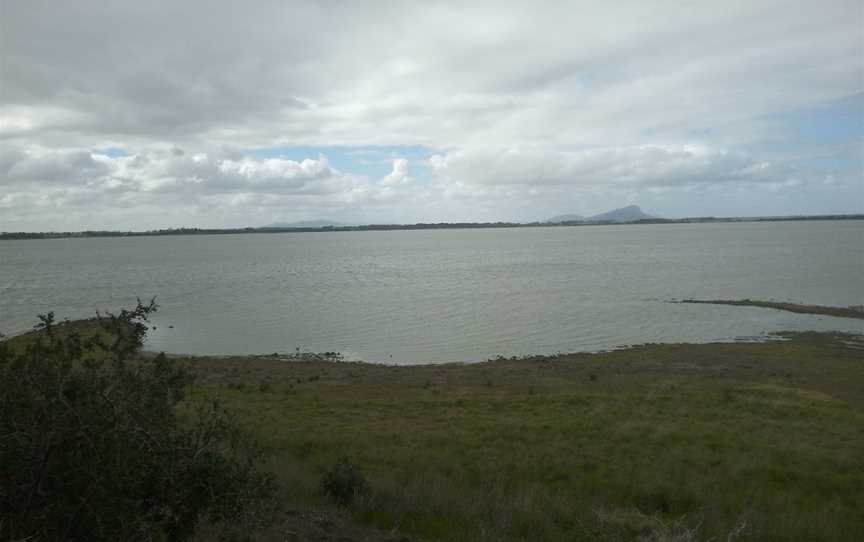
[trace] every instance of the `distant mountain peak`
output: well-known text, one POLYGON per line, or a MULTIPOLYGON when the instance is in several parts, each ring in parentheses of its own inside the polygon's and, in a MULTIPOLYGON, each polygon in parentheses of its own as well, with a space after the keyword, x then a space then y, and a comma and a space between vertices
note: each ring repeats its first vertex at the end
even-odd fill
POLYGON ((595 221, 631 222, 646 219, 657 218, 654 216, 646 213, 637 205, 629 205, 624 207, 616 209, 590 217, 588 220, 595 221))
POLYGON ((544 221, 550 223, 573 222, 633 222, 645 219, 657 218, 657 217, 646 213, 637 205, 629 205, 624 207, 611 210, 607 212, 591 216, 586 218, 580 215, 571 214, 557 215, 544 221))
POLYGON ((658 218, 645 212, 637 205, 629 205, 619 209, 615 209, 591 217, 587 220, 596 221, 623 222, 634 222, 638 220, 644 220, 648 218, 658 218))
POLYGON ((576 214, 561 214, 563 215, 558 215, 545 220, 545 222, 554 223, 576 221, 582 221, 585 219, 584 216, 576 214))

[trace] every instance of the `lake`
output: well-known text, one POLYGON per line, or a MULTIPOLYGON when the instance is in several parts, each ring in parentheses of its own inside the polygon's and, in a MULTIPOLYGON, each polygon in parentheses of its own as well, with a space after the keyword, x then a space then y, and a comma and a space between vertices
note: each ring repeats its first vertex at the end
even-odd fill
POLYGON ((842 306, 864 303, 864 222, 860 221, 777 222, 404 231, 343 232, 0 241, 0 332, 10 334, 31 328, 37 313, 53 310, 60 317, 78 318, 133 305, 136 297, 157 297, 160 307, 146 348, 176 353, 205 354, 239 354, 305 351, 340 351, 349 359, 403 363, 482 360, 493 357, 564 351, 593 351, 646 342, 700 342, 758 337, 777 330, 819 330, 864 331, 861 320, 795 314, 761 308, 676 304, 667 301, 682 298, 765 299, 842 306))

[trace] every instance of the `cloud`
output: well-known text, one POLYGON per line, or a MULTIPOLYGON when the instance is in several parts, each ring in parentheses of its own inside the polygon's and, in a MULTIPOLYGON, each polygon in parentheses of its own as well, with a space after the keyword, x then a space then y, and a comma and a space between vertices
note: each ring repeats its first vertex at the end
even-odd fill
POLYGON ((108 172, 108 166, 103 162, 95 158, 89 151, 55 151, 37 150, 25 152, 15 149, 10 149, 3 158, 0 158, 0 164, 6 162, 4 167, 5 173, 0 179, 0 183, 12 183, 34 181, 40 183, 61 183, 72 184, 84 182, 90 179, 100 177, 108 172))
POLYGON ((3 178, 10 185, 28 185, 31 189, 46 183, 63 183, 67 186, 74 185, 69 181, 86 181, 88 185, 125 186, 129 191, 148 192, 187 192, 192 190, 207 194, 246 192, 295 195, 324 195, 338 192, 356 180, 351 176, 331 168, 326 156, 298 161, 278 158, 258 159, 228 151, 223 154, 193 153, 175 147, 168 149, 156 149, 134 154, 114 157, 88 150, 56 151, 42 149, 23 151, 12 149, 0 158, 0 164, 5 163, 6 173, 3 178))
POLYGON ((394 186, 403 185, 412 181, 408 173, 408 160, 403 158, 393 159, 392 166, 392 172, 382 179, 381 184, 389 186, 394 186))
POLYGON ((450 182, 486 185, 518 185, 535 187, 562 186, 581 188, 612 186, 648 187, 687 186, 733 182, 748 183, 775 182, 783 180, 789 172, 768 162, 758 161, 744 153, 690 145, 680 146, 641 146, 563 151, 523 150, 519 149, 459 151, 431 156, 429 162, 435 175, 450 182))
POLYGON ((839 97, 860 90, 861 60, 856 2, 740 5, 617 4, 608 6, 549 3, 540 11, 519 3, 442 4, 424 7, 396 2, 379 3, 374 12, 355 4, 263 3, 238 9, 224 2, 110 4, 83 0, 74 4, 13 0, 6 2, 6 24, 1 42, 4 54, 4 101, 28 109, 27 119, 40 118, 34 126, 87 138, 88 133, 125 137, 169 137, 186 144, 188 138, 235 144, 260 138, 316 144, 415 143, 450 146, 480 138, 527 145, 546 139, 559 143, 581 143, 605 134, 631 139, 646 127, 679 134, 681 128, 730 122, 762 113, 839 97))
POLYGON ((19 209, 33 205, 27 220, 0 215, 0 227, 50 228, 59 220, 56 205, 87 200, 122 228, 139 220, 171 226, 178 208, 201 210, 187 216, 211 225, 229 216, 220 205, 251 209, 303 198, 292 210, 316 218, 338 208, 361 219, 469 218, 472 212, 501 217, 523 205, 528 190, 536 191, 531 202, 551 211, 556 200, 541 201, 543 194, 570 188, 609 194, 593 203, 601 209, 617 205, 618 191, 677 190, 681 197, 670 209, 684 212, 686 190, 735 184, 776 185, 780 194, 797 190, 788 180, 834 177, 810 212, 860 210, 842 188, 861 184, 861 126, 832 144, 846 145, 842 155, 819 162, 806 158, 817 145, 800 120, 839 103, 864 109, 864 59, 861 46, 862 5, 858 1, 725 3, 635 2, 545 2, 542 10, 523 2, 376 2, 374 11, 359 3, 296 1, 241 4, 198 0, 139 2, 4 0, 0 48, 0 186, 19 209), (433 161, 395 154, 391 173, 371 178, 359 160, 334 167, 318 154, 323 147, 389 148, 414 145, 437 149, 433 161), (308 156, 291 160, 254 158, 236 149, 308 147, 308 156), (125 148, 131 156, 105 156, 92 149, 125 148), (174 194, 170 205, 156 197, 174 194))
POLYGON ((312 159, 257 158, 231 149, 193 153, 177 147, 150 149, 131 154, 112 157, 95 151, 75 150, 11 149, 0 156, 0 164, 6 171, 0 186, 6 186, 1 206, 7 210, 1 218, 12 221, 21 221, 35 209, 63 210, 66 215, 93 218, 93 210, 123 210, 133 216, 136 209, 161 208, 177 224, 177 212, 191 207, 199 220, 204 210, 221 219, 220 210, 236 213, 240 226, 259 223, 261 209, 268 209, 268 215, 278 219, 311 209, 348 209, 353 205, 362 204, 371 208, 403 198, 405 185, 410 182, 407 159, 394 159, 392 172, 380 180, 344 172, 332 167, 324 154, 312 159))

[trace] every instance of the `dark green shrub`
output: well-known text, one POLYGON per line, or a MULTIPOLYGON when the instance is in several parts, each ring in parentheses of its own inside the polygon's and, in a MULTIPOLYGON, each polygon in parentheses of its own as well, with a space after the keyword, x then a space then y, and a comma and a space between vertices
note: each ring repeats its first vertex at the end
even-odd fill
POLYGON ((323 474, 321 481, 321 488, 324 494, 336 503, 345 506, 349 505, 353 502, 354 498, 362 494, 367 489, 367 483, 363 472, 346 458, 342 458, 323 474))
POLYGON ((0 343, 0 518, 0 540, 188 540, 202 521, 248 530, 265 521, 274 491, 273 479, 257 470, 261 454, 218 402, 191 402, 186 396, 194 375, 161 354, 150 360, 132 357, 140 348, 145 337, 147 316, 156 308, 154 303, 139 305, 134 310, 100 316, 91 323, 98 331, 84 335, 73 326, 55 324, 52 313, 41 317, 35 334, 26 341, 0 343))

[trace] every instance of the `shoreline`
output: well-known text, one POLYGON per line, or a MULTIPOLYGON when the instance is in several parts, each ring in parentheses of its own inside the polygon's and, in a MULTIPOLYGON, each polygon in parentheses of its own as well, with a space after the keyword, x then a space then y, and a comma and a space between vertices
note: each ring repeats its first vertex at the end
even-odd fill
MULTIPOLYGON (((317 362, 406 367, 437 367, 449 365, 473 365, 496 361, 539 360, 589 354, 604 354, 660 345, 707 345, 754 344, 783 341, 793 336, 811 333, 842 336, 847 335, 864 335, 864 327, 860 333, 836 330, 789 330, 763 331, 757 335, 748 335, 700 341, 669 341, 619 344, 593 350, 579 350, 548 352, 538 352, 508 356, 494 354, 484 359, 470 359, 439 361, 394 362, 392 358, 388 360, 346 359, 343 353, 336 351, 317 352, 296 350, 287 352, 257 353, 223 353, 201 354, 150 349, 145 342, 138 355, 149 359, 162 353, 173 358, 247 359, 269 359, 287 363, 306 363, 317 362)), ((803 304, 775 300, 731 299, 669 299, 667 303, 684 304, 720 305, 769 309, 802 314, 850 319, 864 319, 864 307, 856 305, 845 307, 803 304)), ((59 329, 69 328, 87 334, 99 322, 97 317, 72 320, 63 320, 54 325, 59 329)), ((0 337, 0 341, 25 342, 40 331, 33 329, 0 337)))
POLYGON ((626 226, 676 224, 701 224, 734 223, 824 221, 839 221, 864 220, 864 214, 840 215, 786 216, 772 217, 692 217, 676 219, 653 218, 634 221, 574 221, 552 222, 489 222, 393 224, 374 224, 354 226, 308 227, 259 227, 207 229, 199 228, 182 228, 146 231, 88 231, 66 232, 0 232, 0 240, 24 240, 84 238, 142 237, 165 236, 302 233, 319 233, 373 231, 418 231, 460 229, 501 229, 559 227, 626 226))
MULTIPOLYGON (((650 342, 623 344, 601 349, 589 350, 560 351, 552 353, 537 353, 511 356, 497 355, 483 359, 454 360, 444 361, 425 361, 399 362, 344 358, 340 352, 311 352, 290 353, 278 352, 271 353, 199 354, 147 349, 146 344, 138 354, 148 359, 163 354, 172 358, 227 360, 245 359, 254 360, 265 360, 283 363, 322 363, 369 366, 400 367, 437 367, 474 365, 499 362, 533 362, 572 356, 599 355, 657 346, 698 346, 770 343, 788 340, 790 335, 805 334, 817 334, 858 337, 858 334, 841 331, 821 331, 813 330, 799 331, 781 330, 762 334, 700 342, 690 341, 650 342)), ((861 336, 864 340, 864 331, 861 336)))

